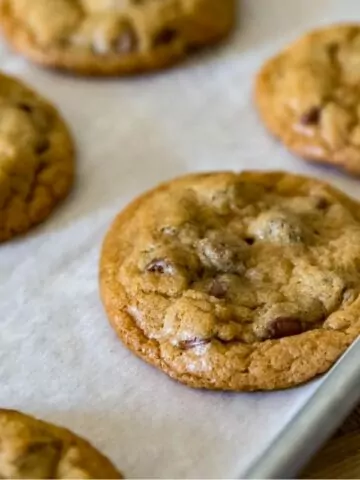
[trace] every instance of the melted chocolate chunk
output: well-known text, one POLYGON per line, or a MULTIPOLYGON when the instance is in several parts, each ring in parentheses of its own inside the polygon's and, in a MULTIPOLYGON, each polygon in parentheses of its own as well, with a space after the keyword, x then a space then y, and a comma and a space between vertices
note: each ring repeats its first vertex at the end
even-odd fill
POLYGON ((332 61, 336 61, 337 60, 337 56, 339 52, 340 48, 340 45, 337 43, 331 43, 327 46, 327 50, 330 57, 332 61))
POLYGON ((319 123, 321 115, 321 110, 320 108, 316 106, 311 108, 301 116, 300 120, 301 124, 306 125, 315 125, 319 123))
POLYGON ((303 328, 302 323, 299 319, 289 318, 283 317, 285 318, 278 318, 273 320, 269 326, 268 333, 269 331, 269 338, 273 339, 277 339, 285 337, 297 335, 303 332, 303 328))
POLYGON ((316 201, 316 208, 320 210, 325 210, 330 206, 330 202, 326 198, 322 197, 318 197, 316 201))
POLYGON ((36 147, 36 153, 40 155, 45 153, 50 147, 50 142, 47 138, 43 138, 45 139, 40 140, 37 146, 36 147))
POLYGON ((21 110, 27 113, 31 113, 33 112, 33 108, 28 104, 24 102, 21 102, 17 104, 17 107, 21 110))
POLYGON ((178 34, 176 30, 170 28, 166 28, 158 32, 155 37, 153 42, 155 47, 161 46, 163 45, 167 45, 171 43, 177 38, 178 34))
POLYGON ((251 246, 255 243, 255 239, 250 237, 246 237, 248 238, 245 238, 245 242, 249 245, 251 246))
POLYGON ((222 299, 226 297, 227 289, 225 285, 218 280, 214 279, 211 284, 209 290, 209 295, 210 295, 219 299, 222 299))

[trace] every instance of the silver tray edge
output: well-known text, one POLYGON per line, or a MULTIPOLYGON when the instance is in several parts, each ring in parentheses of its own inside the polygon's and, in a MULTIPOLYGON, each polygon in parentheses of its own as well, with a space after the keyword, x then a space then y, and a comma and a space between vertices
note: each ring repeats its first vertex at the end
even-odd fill
POLYGON ((325 377, 322 383, 296 416, 279 435, 274 442, 253 464, 241 478, 254 479, 295 478, 296 474, 303 468, 312 457, 330 437, 355 407, 360 398, 360 339, 358 339, 325 377))

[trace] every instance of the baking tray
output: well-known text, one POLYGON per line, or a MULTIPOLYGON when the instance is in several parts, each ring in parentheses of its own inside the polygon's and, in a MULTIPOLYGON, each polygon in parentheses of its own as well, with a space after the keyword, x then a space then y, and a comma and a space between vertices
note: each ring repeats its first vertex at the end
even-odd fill
POLYGON ((357 340, 330 372, 325 377, 312 397, 278 437, 268 450, 263 454, 245 474, 242 478, 255 479, 280 478, 293 478, 302 469, 315 453, 332 434, 359 402, 360 398, 360 340, 357 340))

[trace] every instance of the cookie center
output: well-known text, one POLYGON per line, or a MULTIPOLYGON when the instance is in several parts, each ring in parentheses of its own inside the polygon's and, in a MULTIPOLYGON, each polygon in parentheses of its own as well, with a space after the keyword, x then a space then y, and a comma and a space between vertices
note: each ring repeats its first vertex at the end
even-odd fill
POLYGON ((143 228, 138 231, 132 251, 121 267, 118 276, 130 299, 130 313, 148 337, 170 343, 184 349, 203 347, 212 341, 254 343, 300 334, 308 330, 326 327, 328 319, 354 301, 360 293, 360 223, 350 210, 328 191, 317 184, 296 191, 279 189, 277 184, 251 184, 244 182, 227 182, 218 188, 206 183, 197 187, 185 188, 162 194, 150 201, 147 212, 140 214, 143 228))

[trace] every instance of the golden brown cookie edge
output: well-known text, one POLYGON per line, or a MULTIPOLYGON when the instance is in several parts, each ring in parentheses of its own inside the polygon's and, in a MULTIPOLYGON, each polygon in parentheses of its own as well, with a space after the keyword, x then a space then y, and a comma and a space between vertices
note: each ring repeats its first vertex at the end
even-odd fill
POLYGON ((21 229, 17 229, 16 232, 5 232, 0 230, 0 244, 7 242, 27 234, 34 228, 46 221, 61 203, 69 194, 74 184, 75 178, 75 171, 76 149, 74 140, 67 122, 66 122, 56 106, 39 92, 35 90, 20 79, 11 75, 8 75, 2 72, 1 76, 9 78, 21 85, 26 91, 30 92, 38 98, 54 112, 56 123, 56 128, 63 137, 64 147, 67 150, 68 154, 64 161, 67 166, 67 176, 66 181, 63 182, 63 187, 53 199, 48 208, 42 210, 40 214, 21 229))
POLYGON ((347 28, 360 28, 360 24, 348 23, 341 23, 309 31, 304 34, 274 55, 266 60, 256 75, 254 84, 253 95, 254 103, 265 128, 277 139, 292 153, 301 158, 312 163, 328 165, 340 169, 344 170, 351 175, 360 176, 360 162, 358 167, 354 167, 353 162, 348 162, 346 157, 340 157, 322 152, 312 152, 304 145, 303 138, 299 136, 294 132, 288 135, 279 125, 272 114, 271 97, 266 79, 273 68, 274 64, 283 56, 288 54, 295 47, 304 42, 307 42, 323 31, 332 28, 342 27, 347 28))

